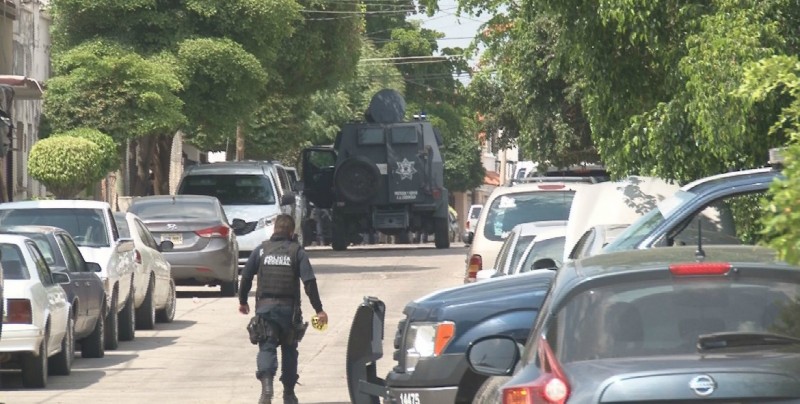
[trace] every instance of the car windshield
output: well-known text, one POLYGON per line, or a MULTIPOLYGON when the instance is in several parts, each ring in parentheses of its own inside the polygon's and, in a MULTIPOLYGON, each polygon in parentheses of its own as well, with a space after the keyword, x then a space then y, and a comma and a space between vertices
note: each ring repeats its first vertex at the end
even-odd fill
POLYGON ((30 275, 27 268, 24 257, 21 252, 20 248, 16 245, 7 243, 0 243, 0 265, 2 265, 3 276, 5 280, 23 280, 30 279, 30 275))
MULTIPOLYGON (((601 359, 696 354, 699 336, 714 333, 771 333, 800 338, 800 328, 796 327, 800 319, 800 284, 779 281, 774 278, 741 277, 737 281, 709 279, 697 279, 690 282, 676 282, 669 280, 627 281, 585 290, 569 298, 549 321, 546 334, 548 342, 562 364, 601 359)), ((529 349, 526 353, 527 360, 534 359, 529 349)))
POLYGON ((266 205, 275 204, 276 200, 272 189, 272 185, 268 177, 264 175, 191 175, 184 178, 178 193, 184 195, 203 195, 216 197, 222 205, 266 205))
POLYGON ((646 238, 656 228, 662 223, 672 216, 678 207, 695 197, 693 193, 681 190, 677 192, 671 197, 659 203, 657 207, 641 217, 627 228, 612 242, 602 249, 605 252, 611 252, 631 250, 636 248, 638 244, 646 238))
POLYGON ((516 267, 520 273, 529 272, 532 268, 534 263, 540 259, 548 258, 553 260, 556 264, 557 267, 561 267, 562 263, 563 252, 565 247, 565 237, 556 237, 547 239, 535 242, 529 249, 522 264, 516 267))
POLYGON ((42 233, 24 233, 24 235, 34 241, 45 259, 46 262, 54 271, 65 267, 66 265, 61 254, 56 252, 57 246, 52 245, 48 236, 42 233))
POLYGON ((127 222, 126 218, 124 214, 114 214, 115 221, 116 223, 120 238, 124 238, 128 239, 131 238, 130 229, 127 222))
POLYGON ((0 215, 0 222, 5 226, 42 225, 57 227, 66 230, 72 237, 78 246, 89 247, 108 247, 110 244, 103 211, 99 209, 77 208, 33 208, 31 209, 13 209, 2 211, 0 215))
POLYGON ((518 193, 503 195, 494 199, 489 208, 484 229, 484 235, 488 240, 499 241, 518 224, 530 222, 558 220, 567 220, 575 191, 541 191, 537 192, 518 193))
POLYGON ((179 200, 174 203, 170 200, 162 201, 146 201, 132 204, 129 208, 128 211, 136 215, 141 219, 145 221, 151 220, 166 219, 174 220, 179 219, 210 219, 217 218, 218 214, 213 203, 209 201, 189 201, 179 200))

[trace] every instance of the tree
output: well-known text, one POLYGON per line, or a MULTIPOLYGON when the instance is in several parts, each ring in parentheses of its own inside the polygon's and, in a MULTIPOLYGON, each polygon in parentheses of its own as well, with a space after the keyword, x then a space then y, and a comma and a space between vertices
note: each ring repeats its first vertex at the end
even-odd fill
POLYGON ((102 158, 98 162, 98 169, 102 172, 105 177, 109 172, 116 171, 119 167, 120 163, 119 154, 117 149, 117 145, 111 137, 95 129, 87 128, 80 128, 55 134, 54 136, 66 136, 85 139, 97 145, 102 158))
POLYGON ((57 198, 66 199, 75 197, 78 193, 89 185, 98 181, 106 174, 102 165, 104 157, 99 146, 91 141, 86 139, 69 136, 54 136, 37 142, 33 145, 28 160, 28 171, 32 177, 46 186, 57 198))

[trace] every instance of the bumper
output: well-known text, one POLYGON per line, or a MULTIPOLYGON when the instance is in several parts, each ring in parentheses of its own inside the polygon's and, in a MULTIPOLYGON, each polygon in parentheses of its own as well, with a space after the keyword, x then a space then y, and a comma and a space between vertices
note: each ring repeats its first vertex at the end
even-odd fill
POLYGON ((164 257, 170 263, 172 276, 178 284, 184 282, 202 284, 221 280, 226 281, 233 279, 236 268, 236 257, 234 249, 230 248, 226 243, 221 243, 218 247, 215 243, 212 247, 201 251, 174 252, 164 253, 164 257))
POLYGON ((33 325, 3 324, 2 335, 0 339, 0 353, 33 352, 38 352, 44 334, 43 330, 33 325))

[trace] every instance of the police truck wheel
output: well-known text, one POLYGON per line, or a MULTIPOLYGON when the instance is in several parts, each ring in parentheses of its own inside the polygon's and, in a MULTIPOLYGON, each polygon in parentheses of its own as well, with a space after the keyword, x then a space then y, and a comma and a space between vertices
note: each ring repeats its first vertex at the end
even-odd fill
POLYGON ((449 223, 447 218, 434 218, 434 227, 435 247, 438 249, 442 249, 449 248, 450 244, 449 231, 449 223))
POLYGON ((334 223, 332 223, 332 240, 331 244, 334 251, 342 251, 346 250, 350 243, 349 240, 349 236, 347 227, 342 221, 338 220, 334 223))
POLYGON ((349 201, 356 203, 361 203, 369 201, 378 191, 380 187, 380 172, 375 164, 361 157, 353 157, 346 160, 337 168, 335 176, 335 186, 342 196, 349 201))

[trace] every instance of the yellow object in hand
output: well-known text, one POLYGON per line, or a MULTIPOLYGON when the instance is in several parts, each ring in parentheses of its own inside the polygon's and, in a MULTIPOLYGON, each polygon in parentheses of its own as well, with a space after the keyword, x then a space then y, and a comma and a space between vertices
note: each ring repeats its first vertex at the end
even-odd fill
POLYGON ((320 322, 318 316, 314 315, 311 319, 311 323, 313 328, 319 331, 324 331, 327 329, 328 325, 329 324, 320 322))

